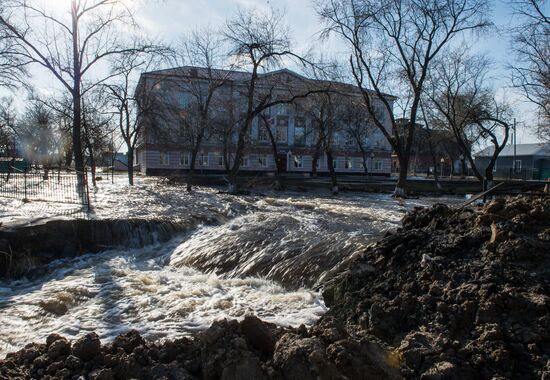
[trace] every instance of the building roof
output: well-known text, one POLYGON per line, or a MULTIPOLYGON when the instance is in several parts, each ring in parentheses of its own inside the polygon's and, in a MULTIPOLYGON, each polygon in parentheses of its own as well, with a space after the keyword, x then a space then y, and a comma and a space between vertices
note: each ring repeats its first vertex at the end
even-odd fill
MULTIPOLYGON (((217 80, 232 81, 230 82, 248 81, 251 76, 251 72, 233 70, 211 69, 211 74, 208 68, 191 66, 183 66, 179 67, 159 70, 142 73, 142 77, 147 76, 162 76, 185 77, 197 79, 209 79, 210 75, 217 80)), ((284 67, 283 69, 258 74, 260 78, 265 78, 282 74, 286 74, 294 77, 300 80, 337 86, 340 90, 359 91, 359 88, 355 85, 347 83, 335 81, 314 79, 308 78, 284 67)), ((395 100, 397 97, 383 92, 384 97, 395 100)), ((371 90, 366 90, 374 94, 376 93, 371 90)))
MULTIPOLYGON (((166 76, 187 77, 199 79, 209 79, 209 68, 190 66, 181 66, 183 67, 178 67, 146 72, 141 75, 159 75, 166 76)), ((247 72, 233 70, 211 69, 212 77, 221 80, 235 81, 246 80, 250 78, 251 74, 247 72)))
MULTIPOLYGON (((550 157, 550 144, 536 143, 531 144, 516 144, 516 156, 546 156, 550 157)), ((514 157, 514 145, 506 145, 498 157, 514 157)), ((489 147, 482 150, 475 155, 477 157, 491 157, 494 151, 494 147, 489 147)))

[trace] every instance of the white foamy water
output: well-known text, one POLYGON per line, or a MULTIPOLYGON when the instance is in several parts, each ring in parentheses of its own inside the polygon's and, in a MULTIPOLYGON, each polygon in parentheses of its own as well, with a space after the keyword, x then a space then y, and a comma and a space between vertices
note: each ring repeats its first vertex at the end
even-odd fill
POLYGON ((52 331, 73 338, 91 331, 97 332, 102 340, 109 341, 119 334, 133 328, 138 329, 144 336, 154 339, 177 338, 208 327, 215 320, 225 318, 241 318, 252 313, 267 321, 283 325, 297 326, 301 324, 312 325, 325 311, 325 307, 318 294, 305 290, 289 292, 273 282, 256 278, 234 279, 223 279, 188 268, 176 268, 163 265, 178 243, 172 242, 162 246, 129 251, 112 251, 95 255, 88 255, 72 260, 57 261, 51 264, 51 274, 36 281, 21 281, 0 284, 0 356, 20 348, 30 341, 42 342, 52 331))
POLYGON ((362 252, 368 244, 388 230, 397 227, 405 209, 405 205, 387 196, 365 196, 351 195, 335 198, 310 197, 295 194, 291 197, 281 198, 264 197, 255 202, 257 210, 235 218, 220 227, 203 228, 195 233, 175 250, 171 258, 171 266, 191 266, 212 273, 234 277, 259 276, 274 280, 290 288, 313 287, 329 272, 344 261, 362 252))

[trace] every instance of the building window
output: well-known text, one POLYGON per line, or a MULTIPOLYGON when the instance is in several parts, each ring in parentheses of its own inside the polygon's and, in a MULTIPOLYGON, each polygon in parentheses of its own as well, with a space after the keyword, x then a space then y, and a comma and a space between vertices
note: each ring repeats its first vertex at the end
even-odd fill
POLYGON ((187 107, 190 103, 190 97, 189 93, 183 92, 181 95, 180 100, 180 104, 182 108, 183 108, 187 107))
POLYGON ((267 168, 268 166, 267 156, 265 155, 260 155, 259 157, 258 155, 258 160, 259 166, 263 168, 267 168))
POLYGON ((190 154, 185 152, 182 152, 180 155, 180 166, 190 166, 190 154))
POLYGON ((345 160, 345 169, 353 169, 353 159, 350 157, 346 157, 345 160))
POLYGON ((280 105, 275 106, 277 116, 278 115, 286 115, 288 114, 287 110, 287 106, 283 104, 278 104, 280 105))
POLYGON ((259 127, 258 136, 258 141, 261 142, 268 142, 269 140, 269 136, 267 128, 265 125, 263 125, 259 127))
POLYGON ((159 157, 159 161, 160 165, 169 165, 169 157, 167 153, 165 152, 160 152, 159 157))
POLYGON ((301 156, 293 156, 293 162, 294 168, 303 168, 303 157, 301 156))
POLYGON ((277 127, 276 136, 276 141, 280 143, 286 143, 288 138, 287 133, 287 127, 277 127))
POLYGON ((383 162, 381 161, 374 161, 374 170, 381 171, 383 168, 383 162))
POLYGON ((522 160, 516 160, 515 163, 515 169, 516 173, 521 173, 522 169, 522 160))
POLYGON ((288 117, 277 117, 276 136, 276 141, 280 143, 286 143, 288 140, 288 117))
POLYGON ((338 166, 337 163, 337 159, 333 159, 333 167, 335 170, 338 166))
POLYGON ((217 153, 212 153, 214 154, 209 154, 209 162, 211 162, 215 165, 219 166, 223 166, 223 157, 221 154, 217 153))
POLYGON ((199 159, 199 165, 202 166, 208 166, 209 164, 209 160, 208 155, 204 154, 200 154, 199 159))
POLYGON ((244 167, 248 167, 249 165, 249 159, 248 155, 246 155, 242 157, 241 162, 241 166, 244 167))
POLYGON ((294 144, 297 145, 305 145, 305 118, 303 117, 297 117, 295 118, 294 139, 294 144))

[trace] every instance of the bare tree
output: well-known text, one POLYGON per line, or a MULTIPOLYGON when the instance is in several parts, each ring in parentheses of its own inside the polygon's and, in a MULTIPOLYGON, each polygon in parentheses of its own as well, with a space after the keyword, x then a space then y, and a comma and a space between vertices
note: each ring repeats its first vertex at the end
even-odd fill
POLYGON ((497 101, 494 95, 492 96, 487 96, 484 101, 476 106, 472 117, 479 130, 480 135, 485 139, 487 139, 492 146, 492 154, 489 163, 485 169, 485 178, 484 189, 492 186, 493 179, 493 170, 499 155, 506 145, 509 138, 511 127, 509 122, 512 118, 512 114, 510 106, 504 101, 497 101))
POLYGON ((407 175, 415 127, 417 123, 420 102, 427 76, 433 61, 440 53, 445 46, 462 33, 487 27, 489 23, 486 18, 488 6, 488 0, 449 0, 415 1, 391 0, 382 2, 374 0, 318 0, 317 9, 320 16, 326 21, 325 36, 335 33, 344 39, 351 51, 349 63, 357 85, 361 88, 366 106, 375 124, 389 141, 399 160, 399 176, 394 195, 399 196, 405 195, 407 175), (385 92, 398 94, 404 92, 408 101, 403 108, 409 127, 400 130, 394 117, 392 99, 386 96, 385 92), (386 129, 385 117, 390 119, 391 130, 386 129), (379 105, 386 109, 384 113, 376 112, 379 105), (368 88, 374 89, 374 95, 368 88), (381 121, 379 115, 385 115, 381 121))
POLYGON ((30 99, 35 102, 41 103, 52 112, 59 126, 61 133, 59 144, 62 154, 59 159, 63 158, 59 164, 60 168, 64 162, 65 167, 68 168, 71 166, 73 158, 72 130, 73 120, 73 105, 72 96, 66 92, 62 92, 51 96, 45 96, 37 94, 31 90, 30 99))
POLYGON ((238 105, 236 101, 233 97, 221 97, 216 99, 214 107, 220 111, 211 114, 212 139, 219 141, 222 147, 223 164, 226 172, 229 172, 232 158, 232 153, 234 150, 234 144, 233 137, 237 132, 239 123, 238 116, 238 105))
POLYGON ((96 90, 88 93, 82 100, 82 120, 83 132, 82 134, 83 144, 87 153, 88 162, 91 170, 92 181, 94 188, 97 188, 96 177, 97 162, 102 155, 111 148, 111 135, 116 126, 113 126, 113 114, 104 111, 108 108, 108 99, 105 98, 99 88, 96 90))
POLYGON ((179 125, 183 126, 186 145, 191 147, 191 156, 189 174, 189 179, 187 183, 187 191, 192 191, 192 183, 197 161, 197 156, 205 139, 212 130, 211 116, 213 103, 217 94, 229 80, 231 67, 225 67, 230 70, 222 70, 227 53, 221 36, 211 28, 195 30, 185 39, 176 51, 176 63, 180 68, 176 70, 175 84, 181 92, 189 96, 189 101, 186 107, 185 117, 179 125))
POLYGON ((150 83, 145 83, 138 87, 138 75, 166 58, 170 49, 148 42, 148 48, 136 50, 118 56, 111 60, 111 71, 115 76, 101 87, 105 90, 106 97, 113 108, 117 121, 118 129, 126 147, 128 159, 128 181, 130 186, 134 185, 134 155, 144 124, 141 119, 147 115, 152 116, 154 107, 159 106, 158 98, 154 87, 165 79, 158 77, 150 83), (138 90, 134 91, 137 86, 138 90))
POLYGON ((337 135, 340 130, 339 117, 342 111, 343 102, 340 95, 333 92, 327 88, 327 92, 323 93, 312 95, 309 102, 308 113, 312 121, 316 143, 315 144, 315 151, 312 165, 316 167, 321 154, 325 155, 327 162, 327 166, 331 180, 331 191, 335 196, 339 192, 336 172, 334 166, 333 151, 337 135))
POLYGON ((2 97, 0 100, 0 151, 3 156, 12 157, 16 157, 16 145, 19 140, 20 142, 20 135, 17 126, 17 116, 15 108, 13 104, 14 101, 12 97, 2 97))
MULTIPOLYGON (((26 68, 25 61, 23 61, 17 51, 14 47, 10 31, 1 25, 0 26, 0 87, 12 89, 17 87, 21 84, 23 84, 28 74, 26 68)), ((0 1, 0 14, 5 13, 5 7, 8 5, 6 1, 0 1)))
POLYGON ((62 132, 56 116, 53 111, 42 102, 35 99, 30 99, 23 115, 18 122, 17 128, 23 150, 23 155, 30 163, 43 168, 44 172, 44 177, 47 178, 49 172, 58 159, 63 154, 59 148, 59 142, 61 138, 62 132))
POLYGON ((469 163, 475 176, 482 182, 485 176, 476 168, 473 152, 475 146, 481 138, 480 131, 474 117, 482 105, 487 103, 492 94, 487 82, 487 75, 491 65, 490 61, 483 55, 470 55, 468 46, 461 46, 440 57, 435 64, 430 74, 426 92, 427 102, 433 111, 431 117, 431 122, 452 132, 456 142, 461 149, 461 153, 469 163))
POLYGON ((541 138, 550 141, 550 21, 549 2, 545 0, 513 0, 512 4, 520 20, 519 25, 513 28, 513 48, 516 54, 517 60, 512 69, 512 79, 515 86, 521 89, 529 101, 536 105, 539 115, 538 131, 541 138))
POLYGON ((284 23, 284 13, 271 9, 267 12, 262 12, 255 10, 241 11, 232 19, 227 22, 225 36, 229 44, 230 52, 237 66, 248 69, 250 74, 239 84, 244 90, 240 96, 245 104, 240 116, 238 126, 235 151, 228 174, 229 192, 237 192, 237 177, 242 161, 248 137, 254 120, 260 116, 264 110, 279 104, 290 104, 317 91, 309 88, 309 83, 305 79, 300 81, 302 85, 292 86, 278 82, 272 75, 262 75, 263 71, 280 66, 284 58, 302 60, 299 56, 292 51, 288 28, 284 23))
POLYGON ((349 99, 344 105, 343 115, 342 120, 344 124, 345 133, 362 155, 363 167, 366 175, 369 173, 368 164, 368 157, 367 144, 366 144, 368 137, 372 135, 375 127, 367 110, 363 101, 354 97, 349 99))
POLYGON ((129 6, 122 0, 71 0, 69 4, 69 17, 63 12, 59 12, 43 7, 40 2, 31 0, 6 0, 0 16, 0 26, 6 34, 23 65, 36 64, 50 72, 71 95, 73 103, 72 141, 75 166, 79 174, 80 183, 83 183, 84 162, 82 144, 82 97, 94 86, 105 81, 109 77, 100 77, 92 78, 92 69, 100 62, 111 56, 135 50, 141 47, 123 45, 122 33, 119 27, 123 25, 133 25, 132 15, 129 6), (84 90, 83 81, 86 77, 93 85, 84 90))

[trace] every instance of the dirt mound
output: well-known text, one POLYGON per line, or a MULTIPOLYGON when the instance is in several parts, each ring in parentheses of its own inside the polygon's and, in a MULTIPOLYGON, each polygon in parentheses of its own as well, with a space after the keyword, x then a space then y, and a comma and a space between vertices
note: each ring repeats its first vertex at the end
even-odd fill
MULTIPOLYGON (((384 362, 384 350, 374 344, 351 344, 344 341, 336 345, 329 345, 320 338, 310 334, 304 326, 298 329, 284 329, 262 321, 255 317, 246 317, 242 322, 222 320, 214 323, 210 328, 191 339, 182 339, 160 343, 145 342, 136 330, 117 337, 112 344, 101 346, 97 334, 91 333, 74 342, 70 342, 58 335, 50 335, 45 344, 30 344, 24 349, 16 353, 8 354, 5 360, 0 361, 0 379, 84 379, 99 380, 122 379, 224 379, 228 380, 257 379, 296 379, 307 380, 341 378, 342 374, 348 372, 356 379, 364 373, 371 376, 387 378, 387 369, 377 362, 384 362), (347 357, 354 358, 355 362, 343 360, 347 357), (365 361, 366 356, 372 358, 371 362, 365 361), (353 364, 359 365, 352 369, 353 364)), ((398 373, 390 368, 394 373, 390 378, 396 378, 398 373)))
POLYGON ((413 211, 404 218, 403 227, 369 248, 343 272, 326 284, 325 299, 331 310, 312 328, 281 328, 250 316, 241 321, 219 321, 193 338, 161 343, 145 342, 135 330, 119 337, 111 344, 102 346, 94 333, 72 343, 56 335, 50 336, 45 344, 32 344, 0 361, 0 378, 45 378, 76 379, 80 376, 91 379, 373 379, 419 378, 424 379, 550 379, 550 199, 498 199, 480 208, 452 209, 444 205, 413 211))
POLYGON ((393 348, 400 359, 403 377, 433 379, 550 378, 550 198, 538 199, 513 198, 495 200, 481 208, 459 210, 440 205, 410 213, 403 219, 403 227, 371 248, 347 271, 329 285, 325 292, 325 299, 331 309, 325 318, 338 317, 348 330, 359 336, 375 338, 393 348))

